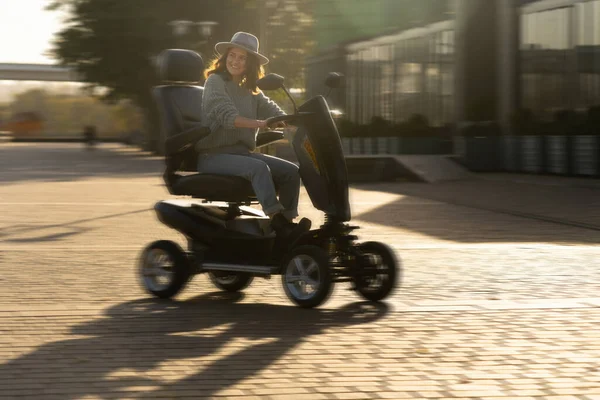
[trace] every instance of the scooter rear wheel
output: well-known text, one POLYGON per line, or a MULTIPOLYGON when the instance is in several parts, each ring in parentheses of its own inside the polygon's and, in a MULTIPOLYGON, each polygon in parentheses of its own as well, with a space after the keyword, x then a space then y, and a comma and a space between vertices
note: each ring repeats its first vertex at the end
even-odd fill
POLYGON ((214 285, 218 288, 225 291, 232 292, 237 292, 243 290, 249 286, 252 282, 254 278, 253 276, 247 273, 239 272, 234 272, 219 271, 215 272, 209 272, 209 278, 214 285))
POLYGON ((147 292, 159 298, 171 298, 180 292, 186 285, 192 275, 192 268, 185 253, 180 246, 171 241, 161 240, 152 243, 143 250, 139 262, 139 273, 142 285, 147 292))
POLYGON ((309 245, 296 247, 285 258, 282 271, 282 282, 284 290, 288 298, 297 305, 303 308, 312 308, 320 305, 327 300, 331 293, 333 288, 333 283, 329 266, 329 258, 327 252, 321 248, 316 246, 309 245))
POLYGON ((356 288, 363 298, 372 301, 379 301, 389 296, 397 284, 399 277, 399 267, 393 250, 388 246, 379 242, 366 242, 359 245, 359 249, 362 254, 361 264, 362 274, 356 281, 356 288))

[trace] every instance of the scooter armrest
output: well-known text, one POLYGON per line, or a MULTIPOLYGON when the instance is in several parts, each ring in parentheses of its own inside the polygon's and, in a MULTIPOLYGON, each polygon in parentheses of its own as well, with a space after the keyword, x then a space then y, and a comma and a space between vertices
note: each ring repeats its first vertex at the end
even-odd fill
POLYGON ((166 139, 165 144, 165 149, 166 155, 172 155, 181 151, 188 147, 188 146, 193 145, 199 140, 210 134, 210 129, 207 127, 200 127, 195 127, 170 137, 166 139))
POLYGON ((266 131, 258 134, 256 141, 256 146, 257 148, 265 146, 280 140, 284 139, 284 135, 283 132, 279 131, 266 131))

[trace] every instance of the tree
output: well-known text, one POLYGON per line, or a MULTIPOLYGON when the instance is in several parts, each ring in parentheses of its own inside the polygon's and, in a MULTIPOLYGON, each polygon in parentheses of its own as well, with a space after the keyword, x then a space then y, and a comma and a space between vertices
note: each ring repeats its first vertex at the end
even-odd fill
POLYGON ((148 141, 150 150, 160 151, 158 114, 151 93, 151 88, 159 83, 153 60, 163 49, 177 47, 169 25, 170 21, 183 18, 197 20, 214 19, 219 16, 215 0, 194 1, 190 0, 178 0, 174 1, 160 0, 56 0, 50 4, 49 9, 66 8, 69 14, 66 28, 59 32, 54 43, 53 53, 62 64, 76 68, 82 75, 90 88, 103 87, 107 89, 101 97, 105 100, 111 102, 126 98, 130 99, 144 111, 147 122, 148 141))
POLYGON ((159 83, 153 60, 164 48, 183 47, 173 36, 169 22, 182 19, 196 21, 215 21, 219 23, 210 39, 201 45, 199 40, 186 42, 186 46, 202 53, 206 62, 213 54, 214 43, 227 40, 237 31, 261 32, 261 16, 269 15, 265 37, 272 40, 272 70, 276 69, 291 82, 301 82, 301 72, 302 58, 308 45, 305 31, 310 25, 310 20, 299 6, 307 0, 224 0, 54 0, 47 8, 51 10, 65 9, 68 13, 66 28, 59 32, 54 42, 53 54, 61 64, 72 67, 82 74, 90 89, 100 87, 107 88, 101 97, 108 102, 125 98, 130 99, 144 111, 148 121, 147 128, 151 150, 159 150, 159 128, 158 113, 151 95, 151 87, 159 83), (296 20, 293 15, 302 15, 301 19, 296 20))
POLYGON ((139 129, 141 125, 141 120, 138 109, 127 100, 120 100, 115 104, 108 105, 93 98, 82 94, 74 95, 67 95, 54 93, 41 89, 33 89, 18 94, 11 102, 6 105, 6 121, 15 120, 19 115, 34 114, 40 117, 43 122, 42 132, 51 135, 79 135, 85 125, 94 125, 102 137, 119 137, 139 129))
POLYGON ((272 3, 273 7, 269 12, 270 16, 267 21, 267 32, 270 60, 269 69, 286 77, 288 87, 304 87, 304 72, 305 60, 313 50, 314 44, 312 31, 313 23, 313 0, 280 0, 272 3))

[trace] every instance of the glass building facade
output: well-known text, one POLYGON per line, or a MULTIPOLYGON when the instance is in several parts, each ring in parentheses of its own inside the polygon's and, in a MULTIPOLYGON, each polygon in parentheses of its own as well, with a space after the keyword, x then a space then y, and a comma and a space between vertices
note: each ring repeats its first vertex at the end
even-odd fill
POLYGON ((447 21, 420 28, 408 30, 399 34, 380 37, 373 40, 360 42, 347 46, 346 63, 346 113, 353 122, 368 123, 372 117, 378 116, 390 121, 399 122, 406 120, 412 115, 419 114, 426 116, 431 124, 435 126, 452 122, 454 118, 454 33, 452 21, 447 21))
POLYGON ((335 70, 346 74, 346 88, 337 94, 336 106, 344 109, 351 121, 364 124, 376 116, 395 122, 404 121, 415 114, 425 115, 432 126, 459 125, 463 122, 495 119, 506 125, 516 110, 524 108, 531 110, 537 118, 552 119, 556 111, 566 109, 585 111, 591 106, 600 105, 600 0, 489 0, 460 0, 447 3, 447 19, 422 25, 373 38, 342 43, 333 51, 324 52, 308 63, 308 92, 318 94, 326 73, 335 70), (482 109, 477 120, 469 110, 477 110, 482 109))
POLYGON ((532 110, 535 115, 543 119, 550 119, 555 111, 563 109, 584 110, 593 105, 600 105, 600 0, 566 0, 562 1, 546 0, 532 3, 521 9, 520 48, 521 100, 521 107, 532 110))

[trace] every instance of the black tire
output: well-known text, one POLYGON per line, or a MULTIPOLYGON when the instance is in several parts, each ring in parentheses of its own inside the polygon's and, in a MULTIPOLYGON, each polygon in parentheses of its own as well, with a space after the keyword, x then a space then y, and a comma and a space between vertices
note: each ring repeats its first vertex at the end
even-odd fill
POLYGON ((294 248, 289 253, 284 259, 281 272, 283 288, 288 298, 297 305, 303 308, 313 308, 319 306, 329 298, 334 286, 331 275, 328 253, 318 246, 307 245, 294 248), (309 284, 314 291, 313 293, 299 293, 306 289, 308 281, 314 282, 314 284, 309 284), (301 267, 304 273, 299 268, 301 267))
POLYGON ((365 256, 370 257, 374 256, 377 257, 375 265, 364 265, 360 266, 363 275, 355 282, 357 290, 364 299, 371 301, 381 301, 390 295, 397 285, 399 278, 399 268, 397 260, 393 250, 388 246, 379 242, 366 242, 358 246, 361 253, 365 256))
POLYGON ((142 285, 147 292, 159 298, 164 299, 171 298, 180 292, 188 282, 193 274, 192 267, 185 253, 180 246, 171 241, 165 240, 160 240, 152 243, 145 248, 140 257, 138 271, 142 285), (164 283, 157 282, 158 278, 156 269, 158 268, 166 275, 170 274, 164 283), (150 265, 151 261, 155 263, 154 266, 150 265), (159 266, 157 264, 164 264, 159 266))
POLYGON ((242 272, 214 271, 210 271, 208 275, 212 283, 218 288, 224 291, 231 292, 236 292, 241 291, 245 289, 252 283, 254 276, 250 274, 242 272))

